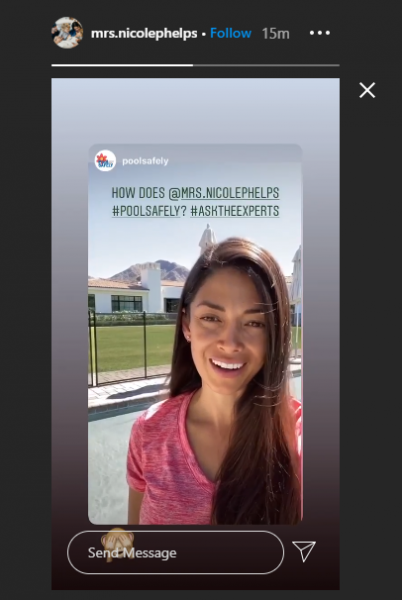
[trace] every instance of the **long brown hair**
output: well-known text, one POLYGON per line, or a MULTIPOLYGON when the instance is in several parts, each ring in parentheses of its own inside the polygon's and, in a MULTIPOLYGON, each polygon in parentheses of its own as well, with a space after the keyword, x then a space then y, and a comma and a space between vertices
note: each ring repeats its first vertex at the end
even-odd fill
POLYGON ((203 385, 192 358, 191 349, 183 334, 182 323, 184 312, 189 313, 192 301, 207 278, 221 269, 231 267, 247 273, 255 285, 266 308, 265 315, 267 330, 267 347, 265 364, 249 384, 235 406, 235 421, 227 453, 219 470, 211 514, 211 524, 297 524, 301 518, 300 468, 297 453, 294 409, 290 402, 288 381, 288 365, 291 343, 291 329, 288 291, 284 276, 278 264, 271 254, 252 242, 241 238, 231 238, 211 247, 199 257, 186 280, 179 304, 170 380, 170 393, 172 397, 198 389, 203 385))

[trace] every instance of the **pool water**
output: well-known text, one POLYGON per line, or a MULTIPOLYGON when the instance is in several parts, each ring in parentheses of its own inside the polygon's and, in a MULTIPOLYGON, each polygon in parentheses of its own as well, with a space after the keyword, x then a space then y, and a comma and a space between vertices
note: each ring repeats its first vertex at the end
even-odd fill
MULTIPOLYGON (((128 500, 128 486, 126 480, 126 461, 128 444, 132 426, 135 421, 145 410, 130 412, 126 410, 116 411, 116 416, 104 418, 88 423, 88 517, 93 525, 108 525, 112 526, 123 525, 127 523, 128 500)), ((292 378, 292 394, 301 400, 301 376, 292 378)))

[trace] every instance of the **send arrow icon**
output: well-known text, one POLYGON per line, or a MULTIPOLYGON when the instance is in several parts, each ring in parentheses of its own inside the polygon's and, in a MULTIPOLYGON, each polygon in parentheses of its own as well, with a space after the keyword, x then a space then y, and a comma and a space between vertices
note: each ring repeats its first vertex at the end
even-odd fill
POLYGON ((304 563, 308 557, 316 543, 315 541, 311 542, 304 541, 304 542, 298 541, 300 542, 292 542, 299 550, 300 551, 303 562, 304 563))

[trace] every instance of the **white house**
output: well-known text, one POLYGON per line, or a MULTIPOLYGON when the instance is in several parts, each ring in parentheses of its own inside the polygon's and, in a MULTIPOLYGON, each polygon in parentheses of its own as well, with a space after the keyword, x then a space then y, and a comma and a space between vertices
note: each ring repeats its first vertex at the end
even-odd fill
MULTIPOLYGON (((291 321, 293 325, 299 324, 300 326, 301 322, 301 303, 291 303, 291 314, 292 316, 291 321)), ((291 276, 285 276, 286 281, 289 295, 291 295, 291 289, 293 278, 292 274, 291 276)))
MULTIPOLYGON (((177 313, 178 305, 184 285, 184 281, 176 281, 162 280, 159 265, 155 263, 146 263, 140 266, 140 283, 135 283, 106 279, 88 279, 88 306, 97 313, 111 313, 117 311, 135 311, 151 313, 177 313)), ((201 251, 211 244, 217 243, 215 235, 208 225, 200 242, 201 251)), ((292 315, 301 314, 301 304, 291 303, 292 315)), ((285 277, 289 293, 290 294, 293 279, 293 275, 285 277)), ((296 322, 296 317, 292 316, 292 321, 296 322)))
POLYGON ((98 313, 109 313, 126 310, 153 313, 176 313, 184 284, 185 282, 161 280, 161 271, 153 262, 141 266, 141 283, 134 283, 104 279, 88 279, 88 306, 98 313))
MULTIPOLYGON (((137 284, 128 282, 97 278, 88 280, 88 303, 90 308, 94 309, 96 313, 111 313, 115 311, 132 310, 150 313, 176 313, 184 284, 182 281, 161 280, 161 271, 152 263, 144 265, 141 271, 141 282, 137 284)), ((292 280, 292 276, 285 276, 289 293, 292 280)), ((301 305, 292 308, 300 314, 301 305)))

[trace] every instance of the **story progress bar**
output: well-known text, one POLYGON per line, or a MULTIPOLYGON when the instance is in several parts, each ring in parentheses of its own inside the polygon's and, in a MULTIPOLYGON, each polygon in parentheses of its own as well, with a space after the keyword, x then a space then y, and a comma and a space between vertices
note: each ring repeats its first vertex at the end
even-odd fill
POLYGON ((239 68, 248 67, 322 67, 340 67, 340 64, 80 64, 52 64, 51 67, 150 67, 204 67, 235 67, 239 68))

